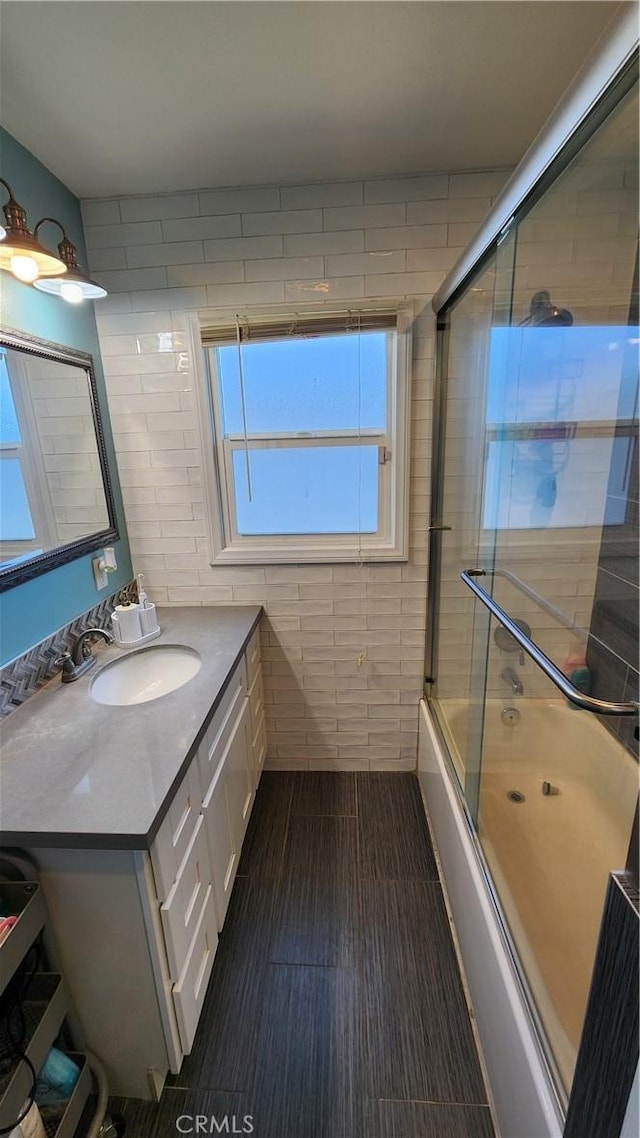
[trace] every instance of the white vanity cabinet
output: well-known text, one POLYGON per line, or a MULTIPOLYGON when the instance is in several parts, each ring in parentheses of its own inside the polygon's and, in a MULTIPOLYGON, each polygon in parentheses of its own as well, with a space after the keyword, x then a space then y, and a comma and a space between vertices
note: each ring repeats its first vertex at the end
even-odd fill
POLYGON ((37 864, 51 913, 55 939, 78 1013, 82 1043, 97 1053, 106 1065, 111 1094, 147 1098, 159 1095, 168 1070, 178 1073, 184 1056, 191 1050, 217 948, 264 759, 264 713, 260 667, 259 634, 256 630, 231 676, 197 750, 176 789, 149 850, 110 850, 32 849, 31 855, 37 864))

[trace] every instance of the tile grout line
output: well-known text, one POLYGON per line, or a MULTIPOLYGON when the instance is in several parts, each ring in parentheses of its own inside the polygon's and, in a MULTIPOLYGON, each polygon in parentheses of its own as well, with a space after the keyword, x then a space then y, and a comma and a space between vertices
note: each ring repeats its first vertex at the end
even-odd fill
POLYGON ((400 1098, 378 1097, 372 1098, 368 1096, 373 1102, 386 1102, 393 1103, 431 1105, 447 1107, 454 1106, 463 1107, 467 1107, 475 1109, 479 1108, 491 1111, 489 1104, 485 1102, 463 1102, 455 1100, 417 1099, 410 1098, 408 1099, 400 1098))

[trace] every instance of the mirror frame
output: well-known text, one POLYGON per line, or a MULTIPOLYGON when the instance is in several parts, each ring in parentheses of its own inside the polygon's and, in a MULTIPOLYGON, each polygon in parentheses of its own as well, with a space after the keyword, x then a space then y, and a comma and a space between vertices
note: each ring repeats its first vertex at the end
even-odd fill
POLYGON ((14 349, 34 356, 81 367, 85 370, 88 378, 91 408, 109 523, 107 528, 33 557, 17 565, 0 570, 0 593, 42 574, 79 558, 119 539, 115 502, 96 384, 93 357, 87 353, 22 333, 14 329, 0 328, 0 348, 14 349))

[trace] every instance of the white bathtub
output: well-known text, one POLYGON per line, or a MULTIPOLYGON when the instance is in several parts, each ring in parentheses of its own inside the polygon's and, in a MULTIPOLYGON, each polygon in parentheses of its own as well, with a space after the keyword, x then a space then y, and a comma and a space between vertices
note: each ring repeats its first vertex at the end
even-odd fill
MULTIPOLYGON (((504 725, 501 716, 505 701, 487 700, 477 828, 483 851, 563 1079, 569 1085, 585 1006, 608 871, 624 865, 638 787, 638 764, 591 714, 571 710, 562 700, 513 700, 521 716, 515 726, 504 725), (517 804, 506 797, 511 790, 519 792, 525 800, 517 804), (545 780, 559 793, 542 795, 545 780)), ((421 704, 419 773, 457 930, 501 1132, 504 1138, 542 1138, 561 1134, 563 1117, 491 897, 428 707, 421 704)), ((467 710, 464 702, 451 700, 441 706, 454 738, 465 739, 467 710)), ((455 763, 463 779, 462 763, 455 763)))

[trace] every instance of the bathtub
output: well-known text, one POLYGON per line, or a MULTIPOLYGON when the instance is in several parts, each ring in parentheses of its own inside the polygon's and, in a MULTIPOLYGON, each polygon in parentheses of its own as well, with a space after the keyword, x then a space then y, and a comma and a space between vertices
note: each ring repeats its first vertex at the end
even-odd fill
MULTIPOLYGON (((609 870, 624 868, 638 789, 638 766, 633 758, 592 714, 571 709, 564 700, 512 700, 519 717, 517 723, 503 722, 504 701, 488 700, 486 704, 477 829, 482 848, 565 1087, 570 1088, 588 994, 609 870), (542 793, 545 782, 551 794, 542 793)), ((461 701, 444 701, 440 706, 455 740, 466 725, 466 710, 461 701)))
MULTIPOLYGON (((421 702, 418 772, 456 930, 498 1123, 504 1138, 559 1138, 563 1128, 563 1096, 556 1089, 558 1075, 569 1085, 586 1001, 608 871, 625 863, 638 786, 638 765, 594 716, 569 708, 563 700, 510 700, 520 717, 512 726, 501 721, 505 701, 487 700, 477 828, 484 859, 478 852, 471 825, 442 740, 442 719, 450 751, 454 737, 463 751, 467 713, 464 701, 442 701, 440 730, 427 703, 421 702), (487 867, 518 953, 518 962, 496 912, 487 867), (537 1030, 525 992, 526 985, 535 999, 539 1020, 537 1030), (553 1049, 556 1069, 540 1039, 540 1023, 553 1049), (545 780, 554 793, 542 794, 545 780)), ((459 778, 464 782, 462 756, 453 754, 459 778)))

